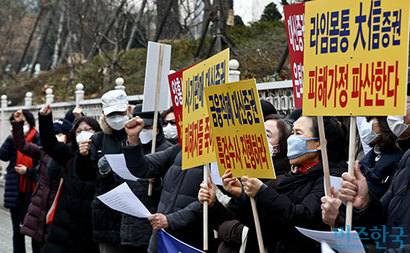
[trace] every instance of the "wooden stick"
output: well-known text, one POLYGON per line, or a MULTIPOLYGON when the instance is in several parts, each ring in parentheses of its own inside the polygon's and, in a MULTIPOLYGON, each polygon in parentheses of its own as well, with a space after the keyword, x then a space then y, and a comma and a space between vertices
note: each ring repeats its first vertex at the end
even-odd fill
MULTIPOLYGON (((356 117, 351 116, 350 118, 350 122, 349 143, 349 156, 348 173, 352 176, 354 176, 354 171, 355 155, 356 149, 355 151, 356 135, 356 117)), ((348 203, 347 201, 346 212, 346 218, 345 229, 346 231, 351 230, 352 223, 353 207, 353 203, 349 201, 348 203)))
POLYGON ((330 176, 329 167, 327 151, 325 133, 323 116, 317 116, 318 125, 320 142, 322 161, 325 184, 325 192, 326 196, 331 197, 331 192, 330 187, 331 189, 330 176))
MULTIPOLYGON (((163 57, 164 45, 160 44, 159 58, 158 67, 157 79, 156 90, 155 98, 154 111, 153 132, 152 142, 151 153, 155 153, 156 145, 157 128, 158 118, 158 108, 160 93, 161 82, 162 70, 163 57)), ((152 196, 153 187, 153 183, 149 181, 148 192, 148 196, 152 196)))
MULTIPOLYGON (((208 201, 205 201, 203 204, 203 250, 206 251, 208 250, 208 201)), ((203 171, 203 175, 205 184, 208 184, 209 172, 209 163, 208 163, 204 165, 203 171)))
MULTIPOLYGON (((323 171, 324 175, 325 187, 325 192, 326 196, 331 197, 332 197, 331 192, 330 174, 329 167, 327 151, 327 145, 326 141, 324 123, 323 116, 317 116, 318 125, 320 142, 322 161, 323 171)), ((330 231, 333 231, 333 227, 331 225, 330 227, 330 231)))
POLYGON ((252 197, 250 197, 251 204, 253 213, 257 237, 259 248, 260 253, 264 253, 265 252, 262 235, 259 218, 257 210, 256 203, 255 199, 252 197))

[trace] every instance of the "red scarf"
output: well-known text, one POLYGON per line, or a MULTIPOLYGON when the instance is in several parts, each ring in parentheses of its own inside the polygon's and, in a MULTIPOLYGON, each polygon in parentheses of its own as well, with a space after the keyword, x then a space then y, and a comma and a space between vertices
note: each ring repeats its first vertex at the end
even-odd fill
POLYGON ((307 172, 308 170, 309 169, 319 164, 320 162, 321 161, 313 163, 312 163, 304 167, 298 167, 298 170, 303 173, 307 172))
MULTIPOLYGON (((30 180, 26 174, 22 175, 20 175, 19 188, 19 192, 24 193, 28 192, 30 193, 34 192, 35 187, 36 185, 35 181, 30 180)), ((28 168, 32 168, 33 166, 33 161, 31 157, 27 156, 24 155, 24 154, 17 150, 17 154, 16 165, 22 164, 28 168)), ((37 132, 35 128, 32 128, 25 139, 26 143, 31 143, 37 132)))

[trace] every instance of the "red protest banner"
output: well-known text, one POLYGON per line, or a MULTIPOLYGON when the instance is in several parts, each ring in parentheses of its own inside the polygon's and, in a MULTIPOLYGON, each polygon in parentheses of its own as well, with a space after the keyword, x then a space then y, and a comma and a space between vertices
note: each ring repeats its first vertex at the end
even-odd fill
POLYGON ((181 131, 182 125, 182 113, 183 95, 182 91, 183 83, 182 81, 183 77, 183 72, 193 66, 191 66, 184 69, 174 73, 168 75, 169 85, 172 102, 173 106, 176 123, 177 129, 178 134, 179 144, 182 148, 182 135, 181 131))
POLYGON ((304 71, 303 62, 303 56, 305 23, 304 19, 305 5, 303 2, 298 4, 288 5, 284 6, 285 21, 286 23, 288 42, 290 63, 292 72, 293 87, 295 106, 295 108, 302 108, 303 100, 303 75, 304 71))

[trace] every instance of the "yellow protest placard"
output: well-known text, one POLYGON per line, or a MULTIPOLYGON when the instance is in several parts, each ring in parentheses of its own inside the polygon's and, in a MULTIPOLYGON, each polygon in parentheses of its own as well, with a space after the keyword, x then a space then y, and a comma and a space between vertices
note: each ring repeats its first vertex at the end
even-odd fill
POLYGON ((205 94, 211 126, 212 132, 220 175, 222 176, 226 169, 230 169, 234 177, 248 176, 258 178, 275 178, 272 160, 268 146, 261 107, 256 86, 255 80, 251 79, 222 85, 209 87, 205 87, 205 94))
POLYGON ((335 115, 346 116, 387 115, 404 115, 406 98, 408 54, 409 18, 410 1, 396 0, 349 0, 339 1, 318 0, 305 3, 304 79, 303 102, 303 114, 328 116, 335 115))
POLYGON ((187 169, 202 165, 216 161, 214 146, 212 142, 210 123, 206 103, 204 96, 204 88, 210 86, 223 84, 228 82, 229 70, 228 66, 229 62, 229 48, 188 69, 183 72, 183 126, 182 164, 182 169, 187 169))

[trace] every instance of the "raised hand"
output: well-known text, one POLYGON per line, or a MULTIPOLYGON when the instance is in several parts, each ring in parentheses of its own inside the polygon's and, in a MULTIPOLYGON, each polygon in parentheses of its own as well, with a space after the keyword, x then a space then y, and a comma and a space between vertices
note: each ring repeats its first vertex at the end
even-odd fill
POLYGON ((87 156, 89 153, 91 140, 85 140, 87 141, 83 141, 78 144, 79 146, 79 153, 83 156, 87 156))
POLYGON ((50 104, 45 104, 40 110, 40 112, 39 110, 40 115, 45 116, 50 114, 52 110, 51 111, 51 107, 50 104))
POLYGON ((24 117, 23 113, 21 109, 17 110, 17 111, 13 113, 13 117, 15 122, 20 122, 24 121, 24 117))
POLYGON ((125 130, 128 136, 128 139, 129 145, 137 145, 139 142, 139 135, 145 125, 143 121, 144 120, 137 116, 127 121, 126 122, 124 126, 125 126, 125 130))

